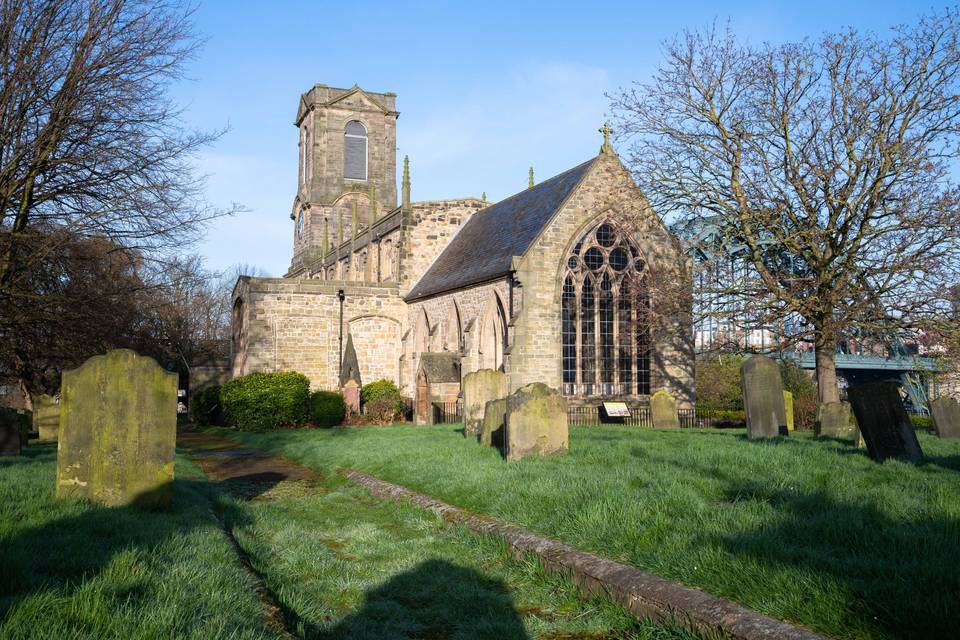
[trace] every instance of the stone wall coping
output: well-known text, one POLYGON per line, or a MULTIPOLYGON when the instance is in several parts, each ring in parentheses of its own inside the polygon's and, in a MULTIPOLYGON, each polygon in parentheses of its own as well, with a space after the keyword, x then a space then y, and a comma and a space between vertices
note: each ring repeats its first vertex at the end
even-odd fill
POLYGON ((561 542, 542 537, 523 528, 507 524, 493 518, 469 512, 353 469, 339 469, 341 475, 364 487, 375 497, 413 504, 433 511, 447 523, 466 526, 475 532, 502 536, 516 555, 534 553, 540 557, 546 568, 554 572, 568 572, 584 593, 603 593, 626 608, 637 618, 650 618, 663 623, 677 623, 705 634, 724 633, 734 640, 827 640, 825 636, 755 612, 722 598, 643 572, 635 567, 608 560, 561 542))
POLYGON ((342 288, 347 295, 355 294, 398 293, 398 286, 397 282, 381 283, 366 283, 353 281, 308 279, 302 278, 251 278, 248 283, 248 292, 253 293, 326 293, 335 294, 342 288))

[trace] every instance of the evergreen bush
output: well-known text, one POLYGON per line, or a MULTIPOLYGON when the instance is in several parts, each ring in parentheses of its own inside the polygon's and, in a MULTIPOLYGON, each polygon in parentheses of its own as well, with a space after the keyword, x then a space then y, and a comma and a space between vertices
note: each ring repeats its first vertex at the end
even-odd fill
POLYGON ((221 389, 220 400, 226 424, 244 431, 267 431, 281 427, 302 425, 307 421, 309 414, 309 379, 301 373, 290 371, 266 373, 254 373, 236 378, 226 383, 221 389))
POLYGON ((330 427, 338 425, 342 423, 346 414, 346 407, 342 394, 331 391, 318 391, 311 394, 310 398, 311 420, 315 426, 324 427, 330 427))
POLYGON ((396 421, 403 414, 404 405, 398 388, 391 380, 381 379, 363 386, 361 390, 361 402, 364 415, 377 423, 387 423, 396 421))

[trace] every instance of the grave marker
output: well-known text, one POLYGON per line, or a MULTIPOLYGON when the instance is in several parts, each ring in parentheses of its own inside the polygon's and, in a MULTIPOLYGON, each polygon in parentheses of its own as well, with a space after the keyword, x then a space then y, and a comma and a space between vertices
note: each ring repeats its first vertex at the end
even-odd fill
POLYGON ((492 446, 502 450, 503 448, 505 416, 506 410, 506 399, 500 399, 496 400, 492 400, 486 403, 480 437, 480 442, 486 446, 492 446))
POLYGON ((517 460, 528 456, 564 453, 569 449, 566 399, 557 391, 540 382, 526 385, 506 398, 505 437, 505 456, 507 460, 517 460))
POLYGON ((743 389, 748 438, 768 438, 787 434, 787 424, 781 376, 778 364, 770 358, 762 355, 754 355, 744 361, 741 367, 741 380, 743 389))
POLYGON ((171 505, 176 428, 177 375, 163 370, 152 358, 141 356, 130 350, 120 349, 89 359, 77 369, 63 373, 62 380, 56 478, 57 497, 84 497, 109 506, 133 504, 146 507, 165 508, 171 505))
POLYGON ((0 407, 0 456, 19 456, 21 453, 21 433, 20 422, 15 409, 0 407))
POLYGON ((922 451, 903 404, 897 384, 888 382, 878 382, 854 386, 849 389, 849 396, 860 432, 866 444, 870 456, 875 460, 881 462, 891 457, 902 458, 914 462, 922 459, 922 451))
POLYGON ((654 428, 680 428, 679 419, 677 409, 676 400, 666 390, 662 389, 654 393, 650 400, 650 408, 654 428))
POLYGON ((60 415, 60 410, 58 401, 52 396, 46 394, 42 394, 32 398, 33 410, 33 425, 40 441, 52 442, 56 440, 58 435, 60 415))
POLYGON ((506 397, 507 393, 507 384, 506 375, 502 372, 491 369, 482 369, 465 375, 462 385, 463 401, 464 433, 466 437, 479 435, 483 428, 485 408, 488 402, 506 397))
POLYGON ((850 404, 845 402, 828 402, 819 406, 817 420, 815 428, 815 435, 837 438, 846 438, 856 431, 850 422, 850 404))
POLYGON ((946 396, 942 396, 930 402, 930 406, 937 434, 941 438, 960 438, 960 403, 954 398, 946 396))
POLYGON ((793 395, 791 391, 784 390, 783 393, 785 413, 788 432, 793 431, 795 427, 794 422, 793 395))

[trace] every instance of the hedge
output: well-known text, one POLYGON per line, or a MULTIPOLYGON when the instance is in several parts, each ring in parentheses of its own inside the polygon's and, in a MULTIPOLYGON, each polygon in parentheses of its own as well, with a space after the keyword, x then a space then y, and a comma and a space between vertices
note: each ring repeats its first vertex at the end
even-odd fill
POLYGON ((338 425, 342 423, 346 414, 346 407, 342 394, 331 391, 317 391, 310 396, 310 400, 311 420, 315 426, 324 427, 329 427, 338 425))
POLYGON ((268 373, 254 373, 231 380, 222 386, 220 398, 226 424, 245 431, 266 431, 282 427, 303 425, 309 418, 309 379, 301 373, 290 371, 268 373))
POLYGON ((217 385, 212 385, 206 387, 195 393, 192 400, 190 409, 192 418, 194 423, 200 426, 219 425, 223 422, 223 414, 220 402, 221 386, 217 385))
POLYGON ((376 422, 385 423, 396 421, 403 411, 404 405, 398 388, 391 380, 382 379, 363 386, 361 390, 361 401, 364 414, 376 422))

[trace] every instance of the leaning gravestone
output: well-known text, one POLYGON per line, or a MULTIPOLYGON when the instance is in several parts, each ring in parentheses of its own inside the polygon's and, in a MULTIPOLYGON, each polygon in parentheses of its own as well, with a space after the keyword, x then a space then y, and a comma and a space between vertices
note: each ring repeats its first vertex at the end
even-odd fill
POLYGON ((847 438, 856 431, 850 422, 850 406, 848 402, 824 402, 818 409, 817 421, 815 429, 815 435, 837 438, 847 438))
POLYGON ((897 384, 888 382, 880 382, 859 385, 849 388, 850 399, 860 432, 873 459, 881 462, 888 458, 897 457, 913 461, 922 459, 922 451, 903 404, 897 384))
POLYGON ((784 389, 783 394, 786 422, 787 431, 789 432, 794 430, 793 393, 784 389))
POLYGON ((464 437, 476 436, 480 434, 483 425, 485 409, 487 402, 504 398, 507 394, 507 386, 506 375, 502 372, 491 369, 482 369, 465 375, 462 383, 464 422, 464 437))
POLYGON ((954 398, 946 396, 942 396, 930 402, 930 406, 937 434, 941 438, 960 438, 960 403, 954 398))
POLYGON ((480 443, 486 446, 492 446, 502 450, 503 446, 504 429, 506 409, 506 399, 499 399, 490 401, 486 403, 480 436, 480 443))
POLYGON ((558 453, 565 453, 568 449, 568 430, 566 401, 558 391, 538 382, 526 385, 506 398, 505 437, 505 456, 507 460, 517 460, 529 456, 540 456, 558 453))
POLYGON ((16 410, 4 407, 0 407, 0 456, 19 456, 21 452, 21 433, 20 422, 16 410))
POLYGON ((54 442, 57 438, 59 427, 60 412, 59 405, 56 398, 46 394, 42 394, 32 398, 33 410, 33 426, 38 435, 39 441, 54 442))
POLYGON ((177 390, 178 375, 163 370, 153 359, 125 349, 120 349, 89 359, 77 369, 63 373, 61 395, 56 478, 57 497, 84 497, 109 506, 132 504, 150 508, 165 508, 171 505, 176 429, 177 390))
POLYGON ((781 376, 779 367, 775 361, 768 357, 760 355, 754 355, 744 361, 741 367, 741 380, 743 389, 748 438, 768 438, 787 434, 787 424, 781 376))
POLYGON ((650 401, 650 409, 654 428, 680 428, 679 418, 677 410, 676 401, 666 390, 661 389, 652 395, 650 401))

